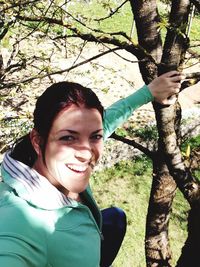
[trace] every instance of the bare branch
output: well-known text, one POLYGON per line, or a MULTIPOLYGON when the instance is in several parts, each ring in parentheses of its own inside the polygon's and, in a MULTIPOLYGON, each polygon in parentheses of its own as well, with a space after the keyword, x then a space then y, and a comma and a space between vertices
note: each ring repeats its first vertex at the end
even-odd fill
POLYGON ((129 1, 130 0, 126 0, 115 9, 113 11, 112 9, 109 15, 105 17, 99 19, 95 19, 93 20, 99 22, 107 19, 111 17, 116 13, 118 12, 121 7, 129 1))
POLYGON ((30 1, 23 1, 25 2, 20 1, 16 3, 13 3, 13 4, 6 7, 1 10, 1 12, 4 12, 15 7, 18 7, 23 6, 24 8, 25 5, 32 4, 40 1, 38 0, 32 0, 34 1, 28 0, 30 1))
POLYGON ((101 36, 97 37, 91 34, 84 34, 77 31, 77 29, 73 28, 74 33, 76 30, 76 35, 72 35, 69 37, 78 37, 82 39, 82 40, 86 40, 89 42, 94 42, 103 44, 107 43, 108 44, 114 45, 118 47, 127 51, 136 56, 139 60, 143 60, 143 61, 147 60, 153 62, 156 66, 157 64, 150 54, 141 47, 140 45, 132 43, 130 44, 126 42, 121 41, 115 38, 110 38, 105 36, 101 36))
MULTIPOLYGON (((134 44, 126 34, 122 32, 117 32, 109 34, 112 36, 115 35, 119 35, 123 36, 129 40, 130 42, 128 43, 124 41, 120 41, 119 39, 114 38, 110 38, 106 36, 94 36, 93 34, 89 33, 82 33, 76 28, 71 26, 71 24, 67 24, 63 22, 63 20, 47 17, 30 17, 22 16, 18 15, 17 18, 26 21, 35 21, 35 22, 39 21, 39 22, 43 21, 52 24, 60 25, 72 31, 75 35, 65 36, 68 37, 78 37, 82 39, 90 42, 103 43, 112 44, 133 54, 139 59, 145 59, 150 61, 157 65, 155 61, 152 56, 145 51, 140 45, 134 44)), ((110 33, 104 33, 106 35, 110 33)))
POLYGON ((80 49, 80 50, 77 57, 76 58, 73 63, 72 66, 74 66, 76 62, 77 62, 80 57, 83 50, 86 44, 86 42, 85 40, 81 48, 80 49))
MULTIPOLYGON (((78 34, 79 33, 80 35, 80 33, 77 28, 73 27, 72 26, 71 24, 67 24, 62 21, 64 20, 55 19, 52 17, 50 17, 52 18, 43 16, 41 17, 29 17, 18 15, 15 17, 17 18, 24 21, 29 21, 42 23, 40 22, 46 22, 50 24, 56 24, 64 27, 78 34)), ((100 33, 106 35, 110 34, 108 35, 114 36, 118 35, 122 36, 132 43, 132 41, 128 35, 124 32, 120 31, 121 32, 111 32, 111 33, 88 27, 86 24, 77 19, 73 17, 70 13, 66 12, 69 15, 76 21, 85 27, 93 32, 100 33)))
POLYGON ((193 73, 187 73, 183 75, 185 75, 185 79, 200 79, 200 72, 195 72, 193 73))
POLYGON ((194 73, 188 73, 184 74, 185 76, 185 80, 182 82, 181 87, 181 91, 182 91, 187 88, 198 83, 200 80, 200 72, 196 72, 194 73))
POLYGON ((4 28, 1 34, 0 35, 0 40, 2 40, 7 33, 9 28, 9 26, 11 26, 14 22, 14 20, 13 20, 9 22, 5 25, 4 24, 4 28))
POLYGON ((152 159, 153 159, 154 155, 154 153, 145 147, 138 143, 133 140, 130 140, 130 139, 117 135, 115 132, 109 137, 114 139, 120 141, 129 145, 136 148, 152 159))
MULTIPOLYGON (((27 38, 27 37, 32 35, 38 28, 42 21, 43 20, 36 20, 38 23, 36 27, 24 37, 22 38, 18 41, 16 42, 18 43, 27 38)), ((47 8, 44 13, 44 17, 46 15, 51 6, 53 2, 50 2, 49 6, 47 8)), ((15 17, 20 19, 21 16, 19 15, 15 15, 17 16, 15 17)), ((32 21, 34 20, 30 20, 28 21, 32 21)), ((25 20, 26 22, 26 19, 22 19, 25 20)))

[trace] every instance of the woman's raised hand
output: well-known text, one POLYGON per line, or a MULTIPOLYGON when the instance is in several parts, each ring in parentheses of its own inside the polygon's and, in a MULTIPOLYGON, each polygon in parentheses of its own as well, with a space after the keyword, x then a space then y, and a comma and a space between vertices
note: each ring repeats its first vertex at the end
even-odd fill
POLYGON ((161 103, 159 104, 169 105, 174 104, 176 100, 176 96, 179 92, 181 87, 181 80, 184 79, 184 75, 177 71, 171 71, 161 75, 153 80, 148 86, 149 89, 154 97, 155 101, 161 103))

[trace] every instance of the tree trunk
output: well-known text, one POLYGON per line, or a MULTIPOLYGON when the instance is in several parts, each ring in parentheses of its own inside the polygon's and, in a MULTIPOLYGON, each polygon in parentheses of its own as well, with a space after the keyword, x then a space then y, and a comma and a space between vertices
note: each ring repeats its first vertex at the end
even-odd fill
MULTIPOLYGON (((145 245, 147 266, 170 266, 169 262, 171 258, 171 253, 168 240, 168 227, 170 210, 175 192, 176 185, 169 173, 169 172, 164 160, 161 145, 160 145, 153 161, 153 180, 149 204, 146 225, 146 230, 145 245)), ((158 31, 158 24, 159 18, 157 12, 157 8, 156 1, 131 1, 138 34, 138 40, 140 45, 151 54, 152 51, 155 60, 160 63, 162 55, 162 47, 161 38, 158 31)), ((148 83, 150 79, 154 78, 157 73, 157 66, 150 67, 152 63, 146 62, 141 62, 139 63, 141 74, 142 72, 144 78, 147 77, 144 82, 148 83), (150 71, 153 70, 153 73, 150 71)), ((161 136, 158 143, 161 144, 161 136)))
MULTIPOLYGON (((170 262, 172 256, 168 240, 168 228, 171 208, 176 189, 176 182, 186 198, 191 204, 191 195, 195 194, 198 187, 196 183, 189 174, 183 163, 179 146, 180 144, 180 132, 181 108, 178 102, 175 105, 167 107, 154 103, 153 106, 155 111, 158 131, 159 135, 158 150, 153 161, 153 180, 146 224, 146 230, 145 245, 147 266, 158 267, 172 266, 170 262)), ((146 51, 152 55, 159 65, 158 67, 149 62, 139 62, 140 69, 146 83, 155 76, 156 72, 160 74, 170 70, 178 69, 187 48, 188 39, 184 37, 189 13, 190 4, 189 0, 172 1, 172 5, 168 28, 163 51, 161 49, 161 43, 157 25, 159 18, 157 12, 156 1, 130 1, 132 6, 138 34, 138 39, 139 43, 146 51)))
POLYGON ((151 193, 149 203, 146 225, 146 230, 145 245, 147 266, 160 266, 164 267, 167 266, 171 266, 169 262, 170 262, 171 258, 171 252, 168 240, 168 227, 172 202, 176 191, 176 184, 172 178, 169 174, 165 164, 163 164, 162 154, 158 152, 156 154, 157 161, 156 158, 153 162, 154 167, 153 170, 154 173, 153 178, 151 193))
MULTIPOLYGON (((189 203, 191 207, 188 223, 189 236, 186 245, 191 244, 190 253, 186 252, 186 248, 183 249, 183 253, 187 253, 188 257, 195 254, 196 262, 199 262, 197 250, 194 250, 191 240, 195 239, 194 240, 194 244, 197 244, 197 239, 200 243, 200 236, 198 228, 194 226, 197 225, 199 220, 200 210, 200 185, 197 179, 193 177, 189 169, 186 168, 182 159, 181 154, 180 148, 178 140, 177 125, 175 120, 174 126, 175 124, 175 129, 171 124, 171 131, 170 135, 166 138, 162 138, 162 150, 164 154, 166 163, 171 174, 175 180, 179 188, 189 203)), ((181 62, 187 48, 188 42, 187 38, 182 34, 177 35, 177 31, 172 29, 179 29, 180 25, 184 34, 186 29, 182 27, 186 27, 189 13, 190 9, 190 0, 181 0, 177 1, 173 1, 172 10, 170 18, 170 25, 173 25, 168 31, 166 38, 163 55, 162 62, 163 65, 167 65, 171 68, 175 67, 175 64, 179 65, 181 62), (177 62, 174 60, 177 59, 177 62)), ((167 110, 161 115, 161 112, 156 112, 157 121, 164 121, 158 117, 163 115, 169 122, 174 116, 167 110)), ((167 129, 167 124, 165 123, 164 125, 158 126, 160 136, 164 135, 163 129, 167 129)), ((177 118, 177 114, 181 114, 181 109, 177 102, 177 104, 175 107, 176 120, 177 118)), ((183 254, 181 257, 187 259, 183 254)), ((186 263, 182 266, 188 266, 186 263)), ((191 267, 195 265, 190 264, 191 267)))
MULTIPOLYGON (((156 0, 130 0, 131 5, 137 31, 139 45, 153 57, 155 61, 159 63, 161 59, 162 53, 162 44, 161 37, 158 31, 158 23, 160 20, 157 10, 157 4, 156 0)), ((147 84, 155 77, 157 76, 157 68, 154 62, 147 61, 140 61, 139 64, 140 71, 144 81, 147 84)))

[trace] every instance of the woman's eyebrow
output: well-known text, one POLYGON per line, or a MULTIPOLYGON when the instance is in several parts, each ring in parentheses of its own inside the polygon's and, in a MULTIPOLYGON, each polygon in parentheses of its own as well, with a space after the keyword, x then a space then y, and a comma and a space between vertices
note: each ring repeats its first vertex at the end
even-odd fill
MULTIPOLYGON (((60 130, 59 133, 66 132, 66 131, 72 134, 79 134, 79 132, 74 130, 68 129, 62 129, 64 130, 60 130)), ((102 127, 101 129, 96 130, 90 134, 95 134, 101 132, 99 131, 103 131, 102 127)))
POLYGON ((103 131, 103 129, 99 129, 91 133, 94 134, 98 133, 102 131, 103 131))
POLYGON ((63 132, 67 132, 66 131, 72 134, 78 134, 78 132, 74 130, 68 129, 62 129, 64 130, 60 130, 59 133, 63 132))

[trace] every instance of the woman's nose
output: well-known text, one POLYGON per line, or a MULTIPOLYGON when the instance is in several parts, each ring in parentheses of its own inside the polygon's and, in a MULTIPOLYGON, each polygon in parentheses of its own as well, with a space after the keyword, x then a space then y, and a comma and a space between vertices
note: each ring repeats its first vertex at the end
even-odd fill
POLYGON ((80 147, 76 150, 75 155, 75 157, 82 161, 90 161, 93 155, 92 150, 90 147, 80 147))

